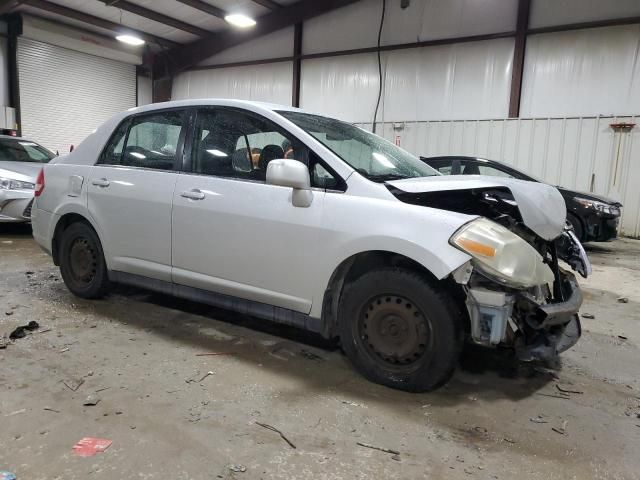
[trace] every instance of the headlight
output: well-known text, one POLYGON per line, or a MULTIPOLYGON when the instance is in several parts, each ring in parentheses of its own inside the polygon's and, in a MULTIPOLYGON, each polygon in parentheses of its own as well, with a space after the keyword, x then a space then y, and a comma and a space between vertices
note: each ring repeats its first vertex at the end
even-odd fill
POLYGON ((8 178, 0 177, 0 189, 9 190, 16 190, 25 189, 32 190, 36 187, 33 183, 25 182, 8 178))
POLYGON ((450 239, 451 244, 473 257, 475 266, 496 280, 506 285, 516 288, 526 288, 547 283, 552 284, 554 280, 554 276, 550 268, 544 263, 541 255, 529 244, 524 240, 504 227, 486 218, 478 218, 460 228, 450 239))
POLYGON ((592 200, 580 197, 574 197, 574 200, 586 208, 592 209, 602 213, 611 214, 615 214, 619 212, 619 209, 606 203, 594 200, 592 200))

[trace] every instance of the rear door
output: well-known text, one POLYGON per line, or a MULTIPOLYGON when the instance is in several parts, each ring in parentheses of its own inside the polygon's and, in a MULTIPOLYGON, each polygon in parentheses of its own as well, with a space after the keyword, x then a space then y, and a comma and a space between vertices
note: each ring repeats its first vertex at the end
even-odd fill
POLYGON ((116 130, 102 154, 98 164, 92 168, 88 188, 88 207, 97 225, 110 269, 170 281, 171 277, 171 216, 172 200, 177 174, 182 158, 187 111, 173 109, 134 116, 122 123, 116 130))

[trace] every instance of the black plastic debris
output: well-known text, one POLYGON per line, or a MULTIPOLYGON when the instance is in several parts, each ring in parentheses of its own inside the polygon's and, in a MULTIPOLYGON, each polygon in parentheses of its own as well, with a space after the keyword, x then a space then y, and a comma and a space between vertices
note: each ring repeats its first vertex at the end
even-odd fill
POLYGON ((14 331, 10 333, 9 338, 12 340, 23 338, 26 336, 28 331, 33 331, 37 330, 40 326, 36 321, 31 321, 26 325, 17 327, 14 331))

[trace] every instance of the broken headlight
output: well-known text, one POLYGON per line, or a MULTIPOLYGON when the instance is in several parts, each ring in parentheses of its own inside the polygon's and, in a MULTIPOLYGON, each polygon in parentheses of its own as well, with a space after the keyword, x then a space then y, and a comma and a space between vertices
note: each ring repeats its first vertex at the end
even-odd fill
POLYGON ((541 255, 527 242, 506 228, 488 219, 481 217, 462 226, 450 239, 450 243, 457 248, 472 256, 474 265, 488 276, 505 285, 516 288, 525 288, 545 284, 553 284, 554 276, 550 268, 545 264, 541 255))

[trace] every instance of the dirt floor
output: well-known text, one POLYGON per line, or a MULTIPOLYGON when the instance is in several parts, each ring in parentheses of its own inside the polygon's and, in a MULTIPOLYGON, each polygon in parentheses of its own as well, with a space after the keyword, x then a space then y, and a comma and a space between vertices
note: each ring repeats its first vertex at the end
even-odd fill
POLYGON ((15 327, 36 319, 41 329, 0 350, 0 469, 16 473, 18 480, 61 479, 332 479, 336 478, 443 479, 640 479, 640 241, 624 240, 588 247, 594 266, 594 276, 584 283, 586 300, 583 309, 583 337, 575 348, 563 355, 560 369, 553 371, 513 362, 506 354, 467 348, 457 373, 447 387, 430 394, 407 394, 369 383, 356 373, 338 349, 311 335, 204 306, 122 287, 102 301, 83 301, 69 294, 50 260, 33 242, 28 228, 0 227, 0 334, 8 335, 15 327), (83 437, 99 437, 114 442, 105 452, 86 458, 73 455, 72 446, 83 437), (397 451, 398 455, 364 447, 360 443, 397 451), (284 437, 258 423, 277 427, 284 437), (197 356, 209 352, 223 353, 215 356, 197 356), (97 405, 83 406, 89 398, 97 405))

